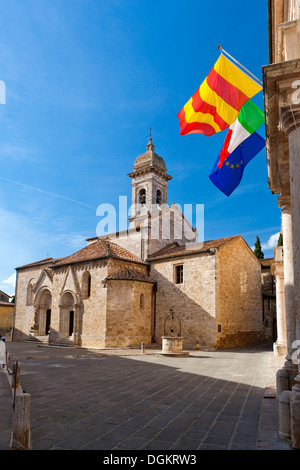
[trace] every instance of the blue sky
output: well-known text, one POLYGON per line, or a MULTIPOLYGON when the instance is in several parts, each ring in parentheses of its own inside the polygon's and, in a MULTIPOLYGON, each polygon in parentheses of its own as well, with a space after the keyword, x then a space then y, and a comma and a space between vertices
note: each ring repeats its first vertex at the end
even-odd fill
MULTIPOLYGON (((226 136, 226 130, 209 138, 199 134, 180 136, 177 113, 200 85, 219 56, 219 44, 261 80, 262 66, 268 64, 267 21, 267 1, 255 0, 243 6, 239 0, 206 2, 197 0, 139 0, 16 0, 9 2, 1 0, 0 57, 0 78, 6 86, 6 104, 0 104, 0 288, 10 294, 14 293, 14 279, 15 267, 48 257, 66 256, 84 247, 86 238, 95 236, 99 219, 95 211, 100 204, 109 203, 118 207, 119 196, 131 197, 131 180, 127 177, 137 156, 145 151, 151 126, 155 151, 164 158, 172 180, 169 184, 169 203, 188 204, 204 204, 204 237, 210 239, 241 234, 252 247, 258 234, 266 257, 273 256, 273 243, 280 229, 280 214, 275 197, 268 188, 265 149, 248 165, 239 188, 228 198, 211 183, 208 176, 226 136)), ((252 99, 263 110, 263 92, 252 99)), ((263 125, 258 132, 264 137, 263 125)))

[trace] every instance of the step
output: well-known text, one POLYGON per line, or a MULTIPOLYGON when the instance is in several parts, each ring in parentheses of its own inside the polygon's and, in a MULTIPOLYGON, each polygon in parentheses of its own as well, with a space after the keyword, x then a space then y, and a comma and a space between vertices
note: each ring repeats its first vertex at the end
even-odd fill
POLYGON ((36 336, 30 335, 28 339, 26 341, 32 342, 43 343, 48 343, 48 335, 38 336, 36 336))
POLYGON ((49 346, 64 347, 71 347, 73 346, 73 342, 70 340, 66 338, 64 339, 57 340, 50 343, 49 342, 49 346))

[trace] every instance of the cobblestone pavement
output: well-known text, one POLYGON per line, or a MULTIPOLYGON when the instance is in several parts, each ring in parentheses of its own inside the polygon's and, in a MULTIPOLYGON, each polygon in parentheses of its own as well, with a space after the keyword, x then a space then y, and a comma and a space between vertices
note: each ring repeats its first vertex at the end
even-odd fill
MULTIPOLYGON (((8 343, 7 348, 10 353, 9 368, 16 359, 21 363, 21 387, 31 395, 31 434, 33 450, 139 450, 231 450, 291 450, 289 441, 278 438, 278 430, 275 391, 275 371, 283 365, 283 359, 274 358, 271 344, 223 351, 190 351, 190 357, 170 357, 159 355, 157 347, 146 348, 145 355, 139 349, 89 350, 81 348, 58 348, 29 343, 8 343)), ((0 442, 0 448, 5 448, 4 437, 0 442)), ((5 395, 1 378, 0 391, 5 395)), ((4 411, 0 406, 0 420, 4 411)))

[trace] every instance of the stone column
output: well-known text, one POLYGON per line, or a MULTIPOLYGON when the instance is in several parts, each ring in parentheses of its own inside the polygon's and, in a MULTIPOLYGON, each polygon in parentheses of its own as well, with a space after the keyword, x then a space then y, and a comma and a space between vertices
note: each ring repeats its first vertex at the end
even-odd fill
MULTIPOLYGON (((287 355, 287 348, 286 325, 285 300, 284 284, 283 265, 284 264, 274 263, 274 268, 272 268, 272 273, 275 277, 276 289, 276 311, 277 333, 277 339, 274 345, 274 354, 278 356, 283 356, 287 355)), ((286 389, 285 386, 280 385, 280 388, 286 389)), ((280 246, 276 248, 281 248, 280 246)))
MULTIPOLYGON (((288 138, 289 146, 290 191, 291 195, 292 231, 293 247, 294 290, 295 311, 296 313, 295 336, 295 340, 300 340, 300 105, 292 104, 281 109, 281 118, 282 124, 288 138)), ((296 383, 292 388, 290 412, 291 412, 291 436, 293 448, 300 449, 300 368, 299 361, 295 360, 298 367, 298 374, 295 378, 296 383)), ((293 348, 296 350, 296 343, 293 348)))
POLYGON ((282 218, 283 252, 284 291, 285 301, 286 328, 287 350, 286 362, 284 366, 277 374, 277 391, 279 395, 284 390, 291 390, 292 386, 294 383, 294 378, 297 374, 297 367, 292 363, 293 345, 296 338, 296 318, 294 292, 294 280, 293 257, 292 219, 291 212, 291 199, 289 195, 278 197, 277 201, 278 205, 281 210, 282 218))
POLYGON ((73 309, 74 307, 74 317, 73 336, 73 345, 80 345, 80 308, 78 303, 75 303, 73 309))

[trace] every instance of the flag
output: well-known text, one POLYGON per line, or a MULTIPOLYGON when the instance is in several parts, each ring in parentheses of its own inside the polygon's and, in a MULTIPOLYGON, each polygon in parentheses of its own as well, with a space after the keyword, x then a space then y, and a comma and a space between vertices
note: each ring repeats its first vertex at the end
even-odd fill
POLYGON ((228 197, 236 188, 239 185, 242 178, 245 167, 265 146, 265 139, 260 136, 257 132, 254 132, 236 147, 219 168, 220 157, 219 155, 209 176, 213 184, 217 187, 228 197))
POLYGON ((264 115, 263 111, 259 108, 249 99, 243 106, 240 111, 238 117, 230 127, 227 133, 224 144, 220 153, 219 158, 218 168, 220 169, 223 163, 228 157, 235 149, 240 144, 261 126, 264 122, 264 115))
POLYGON ((262 90, 262 87, 222 54, 221 55, 210 72, 198 89, 177 115, 180 126, 180 134, 201 133, 208 136, 227 128, 233 123, 238 116, 240 109, 249 99, 262 90))

